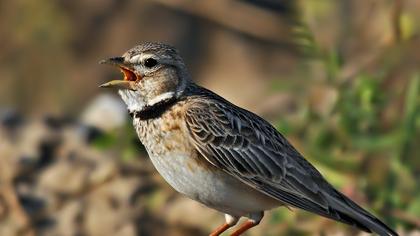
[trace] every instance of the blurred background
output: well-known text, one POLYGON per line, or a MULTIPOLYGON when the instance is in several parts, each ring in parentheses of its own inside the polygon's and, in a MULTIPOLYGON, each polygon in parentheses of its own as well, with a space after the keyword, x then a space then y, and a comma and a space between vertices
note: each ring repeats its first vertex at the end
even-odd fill
MULTIPOLYGON (((283 0, 215 0, 211 1, 175 0, 130 1, 126 0, 37 0, 0 1, 0 235, 120 235, 124 236, 147 235, 206 235, 225 220, 223 215, 182 197, 171 189, 155 171, 135 134, 123 103, 112 91, 98 89, 99 84, 121 76, 117 71, 97 64, 99 60, 121 54, 138 43, 149 41, 165 42, 176 46, 185 60, 196 82, 209 88, 240 106, 245 107, 267 119, 279 129, 309 161, 315 165, 334 186, 385 221, 402 235, 420 235, 420 20, 420 0, 377 0, 355 1, 312 0, 305 1, 283 0)), ((249 231, 248 235, 362 235, 358 230, 302 211, 279 208, 268 213, 259 227, 249 231)))

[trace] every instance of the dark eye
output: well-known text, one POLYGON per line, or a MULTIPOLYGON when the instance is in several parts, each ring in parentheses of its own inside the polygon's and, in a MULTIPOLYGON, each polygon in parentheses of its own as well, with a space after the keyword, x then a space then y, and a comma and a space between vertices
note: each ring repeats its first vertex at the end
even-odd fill
POLYGON ((157 66, 157 61, 155 59, 151 58, 147 58, 144 62, 144 65, 149 68, 151 68, 155 66, 156 64, 157 66))

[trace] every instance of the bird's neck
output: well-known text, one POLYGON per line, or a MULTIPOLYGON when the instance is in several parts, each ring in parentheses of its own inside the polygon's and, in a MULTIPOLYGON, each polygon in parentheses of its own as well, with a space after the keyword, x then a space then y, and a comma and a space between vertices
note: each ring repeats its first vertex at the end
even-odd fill
POLYGON ((142 120, 148 120, 153 119, 159 117, 165 112, 171 108, 177 101, 178 100, 175 96, 168 98, 160 101, 152 105, 148 105, 144 106, 142 110, 133 111, 129 111, 130 115, 134 118, 142 120))

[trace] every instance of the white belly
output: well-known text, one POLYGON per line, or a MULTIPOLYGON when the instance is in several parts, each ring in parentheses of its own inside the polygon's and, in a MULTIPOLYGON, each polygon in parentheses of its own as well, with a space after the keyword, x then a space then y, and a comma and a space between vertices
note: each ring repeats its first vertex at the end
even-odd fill
POLYGON ((263 211, 280 205, 280 202, 257 191, 224 172, 216 169, 210 169, 197 164, 192 158, 182 153, 169 156, 151 156, 151 160, 158 171, 171 186, 179 192, 191 198, 219 211, 236 216, 243 216, 250 213, 263 211))
POLYGON ((192 199, 202 203, 207 206, 228 214, 235 216, 244 216, 250 213, 259 212, 279 206, 280 202, 259 192, 219 169, 213 166, 199 155, 195 149, 189 142, 188 132, 186 127, 171 117, 157 119, 150 121, 145 121, 134 119, 134 125, 141 141, 144 144, 152 162, 158 171, 162 176, 174 189, 192 199))

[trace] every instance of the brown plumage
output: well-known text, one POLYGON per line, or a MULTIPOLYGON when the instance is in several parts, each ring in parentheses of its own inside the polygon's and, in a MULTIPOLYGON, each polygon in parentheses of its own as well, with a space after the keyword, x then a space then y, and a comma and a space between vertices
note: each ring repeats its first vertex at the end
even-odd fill
POLYGON ((120 95, 127 105, 129 111, 133 116, 133 123, 141 141, 145 146, 154 165, 167 182, 179 192, 191 198, 226 214, 226 223, 216 230, 210 235, 218 235, 237 223, 239 217, 246 216, 250 219, 231 235, 238 235, 259 223, 265 210, 284 205, 300 208, 331 219, 355 226, 367 232, 375 232, 381 235, 397 235, 392 229, 332 187, 314 167, 302 157, 296 149, 269 123, 255 114, 232 104, 216 94, 193 83, 181 58, 175 49, 167 45, 155 43, 146 43, 131 49, 120 58, 113 58, 103 62, 117 65, 134 74, 127 77, 126 81, 111 81, 103 87, 118 87, 120 95))

